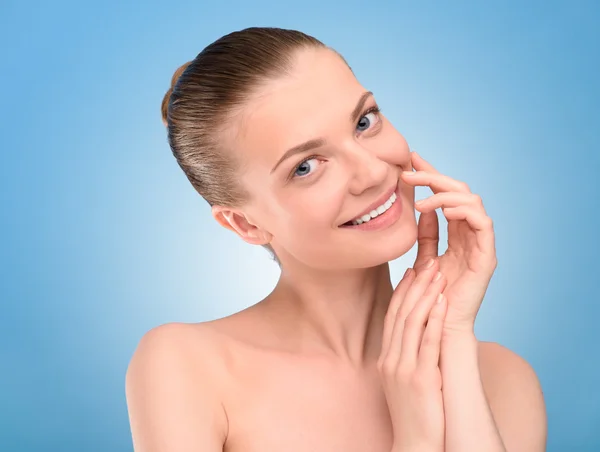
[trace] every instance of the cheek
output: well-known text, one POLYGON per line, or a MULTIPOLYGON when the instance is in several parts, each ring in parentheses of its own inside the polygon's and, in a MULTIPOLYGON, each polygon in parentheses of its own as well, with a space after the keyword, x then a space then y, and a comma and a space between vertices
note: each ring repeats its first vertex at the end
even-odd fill
POLYGON ((305 230, 310 230, 311 234, 319 230, 331 230, 332 226, 340 215, 337 211, 337 206, 341 205, 340 197, 331 189, 323 190, 322 185, 315 194, 313 190, 305 192, 302 201, 288 207, 288 226, 296 229, 305 230))
POLYGON ((291 250, 300 247, 310 247, 316 242, 322 245, 335 230, 336 223, 340 220, 340 214, 338 210, 342 199, 338 190, 334 190, 330 187, 325 190, 323 186, 316 183, 314 187, 297 189, 288 202, 281 202, 277 226, 279 239, 283 245, 291 250))

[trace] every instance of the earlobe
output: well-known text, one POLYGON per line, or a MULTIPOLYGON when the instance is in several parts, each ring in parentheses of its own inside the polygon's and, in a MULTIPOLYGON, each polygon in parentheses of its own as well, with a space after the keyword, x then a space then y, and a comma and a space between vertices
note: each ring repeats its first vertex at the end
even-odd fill
POLYGON ((233 209, 219 206, 212 206, 212 215, 220 225, 234 232, 242 238, 245 242, 252 244, 263 245, 267 244, 271 241, 272 235, 249 222, 244 213, 233 209))

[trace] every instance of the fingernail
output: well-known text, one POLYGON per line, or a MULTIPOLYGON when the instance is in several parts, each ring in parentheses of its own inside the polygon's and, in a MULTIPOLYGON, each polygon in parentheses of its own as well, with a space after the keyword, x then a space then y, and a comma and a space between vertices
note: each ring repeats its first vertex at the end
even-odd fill
POLYGON ((423 200, 420 200, 414 203, 417 205, 421 205, 425 200, 426 199, 421 199, 423 200))
POLYGON ((406 176, 411 176, 415 175, 415 172, 409 171, 403 171, 403 174, 406 176))
POLYGON ((426 268, 431 268, 433 265, 435 261, 433 260, 435 259, 430 259, 427 263, 426 268))
POLYGON ((433 281, 437 281, 441 278, 442 274, 442 273, 438 271, 435 276, 434 275, 433 281))
POLYGON ((405 272, 404 276, 402 277, 405 278, 410 274, 411 268, 408 268, 405 272))
POLYGON ((437 298, 436 301, 437 304, 441 303, 444 298, 444 297, 443 293, 440 293, 437 298))

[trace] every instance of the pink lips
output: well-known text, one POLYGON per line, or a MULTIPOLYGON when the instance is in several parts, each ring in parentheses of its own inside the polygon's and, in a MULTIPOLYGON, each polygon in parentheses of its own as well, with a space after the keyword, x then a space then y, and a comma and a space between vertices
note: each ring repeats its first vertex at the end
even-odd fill
POLYGON ((403 210, 401 193, 399 194, 396 186, 393 190, 389 191, 384 197, 372 205, 371 210, 365 211, 363 214, 369 213, 370 211, 383 204, 392 194, 396 189, 396 199, 392 206, 382 214, 364 223, 357 225, 346 224, 339 226, 346 229, 369 230, 379 230, 386 229, 397 221, 400 217, 403 210))
POLYGON ((392 195, 396 191, 398 187, 398 182, 396 185, 391 188, 384 193, 367 208, 361 213, 354 216, 344 224, 348 223, 357 218, 361 217, 366 214, 370 214, 370 212, 374 210, 378 207, 384 204, 392 195))

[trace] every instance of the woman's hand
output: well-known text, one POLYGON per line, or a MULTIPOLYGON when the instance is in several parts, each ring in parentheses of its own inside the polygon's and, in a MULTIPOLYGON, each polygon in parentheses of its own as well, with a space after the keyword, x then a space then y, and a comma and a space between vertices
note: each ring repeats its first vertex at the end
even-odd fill
POLYGON ((414 267, 418 274, 426 260, 439 258, 440 270, 449 280, 444 292, 448 302, 448 310, 443 332, 473 332, 475 319, 494 271, 497 265, 494 233, 492 220, 487 216, 480 197, 472 193, 466 184, 441 174, 432 166, 414 152, 411 152, 412 164, 416 172, 402 172, 402 178, 405 183, 415 186, 429 186, 435 195, 416 203, 415 208, 421 212, 419 223, 418 252, 414 267), (448 248, 442 256, 438 257, 439 230, 436 211, 439 207, 448 221, 448 248))
POLYGON ((392 452, 440 452, 444 450, 445 423, 442 392, 442 382, 439 364, 442 331, 447 305, 444 296, 440 303, 436 302, 446 284, 446 279, 442 274, 435 280, 438 269, 438 263, 432 259, 431 266, 426 268, 416 277, 414 270, 409 269, 393 293, 385 319, 382 342, 382 349, 377 365, 382 382, 392 422, 394 439, 392 452))

